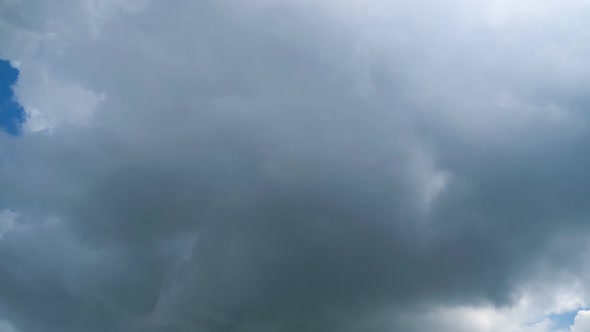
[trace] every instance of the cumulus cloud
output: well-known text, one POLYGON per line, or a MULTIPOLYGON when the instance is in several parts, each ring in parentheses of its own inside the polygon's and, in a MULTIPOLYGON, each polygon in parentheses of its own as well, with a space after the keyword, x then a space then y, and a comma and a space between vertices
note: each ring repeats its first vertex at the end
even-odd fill
MULTIPOLYGON (((24 137, 0 140, 0 212, 0 255, 0 315, 22 332, 51 331, 474 331, 557 332, 551 315, 582 308, 588 302, 583 255, 588 234, 586 193, 589 183, 587 92, 590 48, 586 47, 589 4, 585 1, 559 2, 550 0, 515 4, 498 0, 460 1, 241 1, 58 1, 0 1, 0 57, 20 63, 15 95, 30 116, 24 137)), ((584 328, 580 313, 571 331, 584 328)))
POLYGON ((582 310, 580 311, 579 311, 575 318, 574 324, 570 328, 572 332, 580 332, 589 331, 590 329, 590 313, 587 311, 582 310))

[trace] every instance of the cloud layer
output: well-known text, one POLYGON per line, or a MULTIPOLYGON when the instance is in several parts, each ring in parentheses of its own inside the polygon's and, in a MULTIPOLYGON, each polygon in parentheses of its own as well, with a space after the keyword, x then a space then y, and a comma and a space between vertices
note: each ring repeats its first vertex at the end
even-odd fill
MULTIPOLYGON (((590 5, 586 1, 556 2, 461 1, 273 1, 62 1, 46 4, 41 1, 0 1, 0 57, 21 62, 15 97, 30 115, 22 138, 0 137, 0 304, 1 331, 212 331, 486 331, 545 332, 563 330, 550 317, 587 306, 587 189, 590 185, 586 107, 590 48, 586 47, 590 5)), ((579 312, 571 331, 586 331, 584 310, 579 312)))

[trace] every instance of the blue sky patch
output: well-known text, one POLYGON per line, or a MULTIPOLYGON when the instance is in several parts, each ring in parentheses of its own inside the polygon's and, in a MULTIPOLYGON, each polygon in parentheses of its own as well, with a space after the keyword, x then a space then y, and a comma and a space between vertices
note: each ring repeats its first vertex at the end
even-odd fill
POLYGON ((15 136, 20 134, 22 130, 22 125, 26 119, 26 114, 22 106, 13 99, 14 94, 12 88, 12 87, 17 81, 19 73, 18 69, 12 67, 9 61, 0 59, 0 130, 15 136))
POLYGON ((574 320, 577 314, 580 309, 575 309, 577 310, 567 312, 560 314, 554 314, 549 316, 550 319, 554 322, 555 326, 555 328, 567 330, 574 322, 574 320))

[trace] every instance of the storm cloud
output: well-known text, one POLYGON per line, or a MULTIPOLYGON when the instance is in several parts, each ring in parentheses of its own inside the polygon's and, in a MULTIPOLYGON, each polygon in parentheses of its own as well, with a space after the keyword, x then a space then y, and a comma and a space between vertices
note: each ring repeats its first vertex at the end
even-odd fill
POLYGON ((590 136, 587 113, 590 59, 590 4, 586 2, 477 0, 419 1, 180 1, 22 1, 0 1, 0 57, 18 63, 19 79, 14 87, 15 99, 28 113, 22 137, 0 136, 0 331, 36 332, 71 331, 237 331, 487 331, 536 332, 587 331, 588 267, 590 136), (578 313, 570 328, 555 317, 570 312, 578 313))

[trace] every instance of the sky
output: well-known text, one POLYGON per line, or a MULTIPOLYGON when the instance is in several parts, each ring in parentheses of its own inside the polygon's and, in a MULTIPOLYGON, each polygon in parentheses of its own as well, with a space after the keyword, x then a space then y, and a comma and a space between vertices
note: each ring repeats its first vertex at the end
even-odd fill
POLYGON ((21 129, 21 125, 25 120, 26 114, 23 108, 14 100, 12 87, 18 77, 18 69, 13 67, 9 61, 0 59, 0 128, 11 135, 18 135, 21 129))
POLYGON ((586 0, 337 0, 201 0, 54 0, 0 0, 0 332, 590 332, 590 154, 590 45, 590 2, 586 0))

